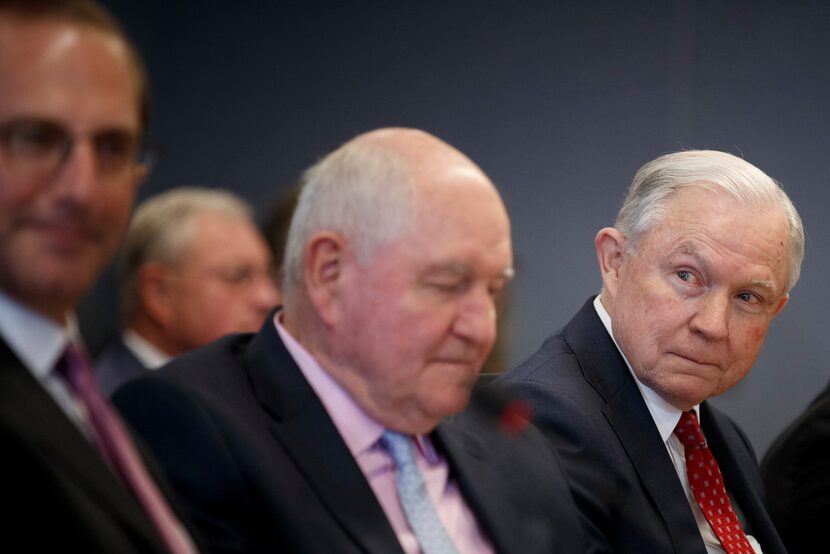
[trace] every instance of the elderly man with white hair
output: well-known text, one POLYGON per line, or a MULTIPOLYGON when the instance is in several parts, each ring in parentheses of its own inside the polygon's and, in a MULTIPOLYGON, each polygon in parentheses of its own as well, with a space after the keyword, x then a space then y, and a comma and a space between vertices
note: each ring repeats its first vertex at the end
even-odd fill
POLYGON ((255 334, 229 338, 183 356, 169 366, 125 385, 114 397, 116 404, 156 453, 212 551, 332 553, 517 553, 584 552, 581 526, 561 469, 551 449, 534 428, 521 425, 502 427, 499 401, 475 393, 468 409, 474 383, 494 341, 496 298, 513 272, 509 220, 498 192, 483 172, 461 152, 433 136, 414 129, 381 129, 358 136, 308 170, 288 234, 283 289, 284 307, 255 334))
POLYGON ((762 487, 756 457, 746 436, 732 420, 705 401, 739 383, 754 363, 772 319, 783 309, 798 278, 804 249, 804 234, 798 212, 778 184, 747 161, 717 151, 684 151, 658 157, 638 170, 614 227, 601 229, 594 240, 603 286, 600 296, 590 299, 564 328, 547 339, 538 352, 498 381, 501 385, 515 389, 535 406, 543 428, 563 459, 579 509, 590 526, 591 539, 597 549, 626 553, 782 553, 786 551, 762 503, 762 487))

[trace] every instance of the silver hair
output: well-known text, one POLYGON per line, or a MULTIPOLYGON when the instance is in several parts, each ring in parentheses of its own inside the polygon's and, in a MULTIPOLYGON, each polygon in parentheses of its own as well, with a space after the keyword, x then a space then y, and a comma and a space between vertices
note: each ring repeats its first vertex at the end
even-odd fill
POLYGON ((145 201, 137 208, 126 233, 118 268, 118 285, 119 305, 122 319, 125 323, 135 316, 139 301, 137 279, 141 267, 150 262, 161 262, 175 266, 181 259, 192 239, 197 216, 204 214, 216 214, 253 224, 253 215, 248 203, 227 190, 196 187, 177 187, 169 190, 145 201))
POLYGON ((368 263, 377 250, 411 231, 414 224, 413 210, 414 186, 409 163, 401 154, 377 144, 360 141, 350 141, 329 154, 305 172, 301 181, 301 193, 287 234, 282 287, 284 297, 288 298, 303 281, 303 259, 305 246, 314 234, 324 231, 335 232, 345 237, 354 249, 359 263, 368 263))
POLYGON ((663 155, 642 166, 635 175, 627 196, 618 214, 614 227, 626 237, 628 249, 635 251, 639 241, 647 230, 662 219, 672 197, 684 187, 697 186, 726 193, 743 203, 759 203, 780 207, 788 222, 790 247, 787 290, 791 290, 798 281, 804 254, 804 232, 801 219, 793 203, 777 182, 753 165, 742 159, 724 152, 708 150, 690 150, 663 155))

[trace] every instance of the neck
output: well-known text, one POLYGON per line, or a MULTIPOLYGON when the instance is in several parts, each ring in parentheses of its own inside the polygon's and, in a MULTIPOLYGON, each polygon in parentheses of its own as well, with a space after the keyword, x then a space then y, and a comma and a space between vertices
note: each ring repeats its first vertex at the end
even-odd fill
POLYGON ((165 354, 171 357, 175 357, 187 351, 174 339, 172 339, 162 326, 147 316, 142 314, 138 314, 132 320, 127 327, 138 334, 145 340, 153 346, 165 354))

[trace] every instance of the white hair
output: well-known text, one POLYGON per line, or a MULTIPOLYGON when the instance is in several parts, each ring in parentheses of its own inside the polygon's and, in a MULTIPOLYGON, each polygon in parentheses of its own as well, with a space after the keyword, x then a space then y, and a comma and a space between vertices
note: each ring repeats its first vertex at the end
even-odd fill
POLYGON ((618 214, 615 226, 627 239, 627 247, 634 252, 643 234, 663 217, 672 197, 684 187, 696 186, 727 193, 742 203, 760 203, 781 208, 789 227, 790 256, 786 291, 792 290, 798 280, 804 255, 804 232, 801 219, 794 205, 778 183, 755 166, 740 158, 724 152, 707 150, 692 150, 672 153, 661 156, 642 166, 635 175, 627 196, 618 214))
POLYGON ((197 187, 177 187, 144 201, 136 210, 126 233, 118 270, 118 285, 119 303, 122 320, 127 323, 135 314, 139 304, 137 282, 140 268, 150 262, 161 262, 175 266, 180 261, 193 236, 196 218, 203 214, 215 214, 253 224, 253 216, 249 205, 230 191, 197 187))
POLYGON ((360 141, 350 141, 331 153, 307 170, 302 177, 300 196, 287 234, 282 289, 286 297, 303 282, 303 263, 304 247, 314 234, 325 231, 338 233, 349 240, 360 263, 368 263, 377 249, 410 232, 414 225, 413 203, 414 195, 414 182, 409 163, 400 153, 375 143, 360 141))

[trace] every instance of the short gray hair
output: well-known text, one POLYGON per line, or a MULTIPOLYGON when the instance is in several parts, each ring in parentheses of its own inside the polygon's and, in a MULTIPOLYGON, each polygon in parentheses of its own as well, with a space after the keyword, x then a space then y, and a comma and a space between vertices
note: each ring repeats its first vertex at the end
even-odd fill
POLYGON ((804 232, 801 219, 792 202, 777 182, 749 162, 728 153, 709 150, 690 150, 663 155, 642 166, 635 175, 627 196, 620 210, 614 227, 627 238, 627 248, 635 251, 642 234, 662 219, 672 197, 684 187, 697 186, 725 192, 743 203, 759 202, 780 207, 788 222, 790 247, 787 292, 798 282, 804 254, 804 232))
POLYGON ((126 323, 134 316, 138 307, 138 292, 137 281, 140 268, 150 262, 160 262, 171 265, 176 265, 193 238, 195 218, 203 214, 217 214, 253 224, 253 217, 249 205, 232 193, 226 190, 195 187, 177 187, 144 201, 137 209, 127 230, 118 267, 118 284, 119 304, 122 320, 126 323))
POLYGON ((327 155, 303 174, 299 199, 290 224, 286 244, 282 289, 285 296, 289 296, 303 282, 303 263, 304 247, 314 234, 323 231, 337 232, 347 238, 355 250, 359 262, 367 263, 379 248, 412 230, 414 223, 413 211, 414 179, 408 160, 398 152, 373 142, 353 140, 327 155))

